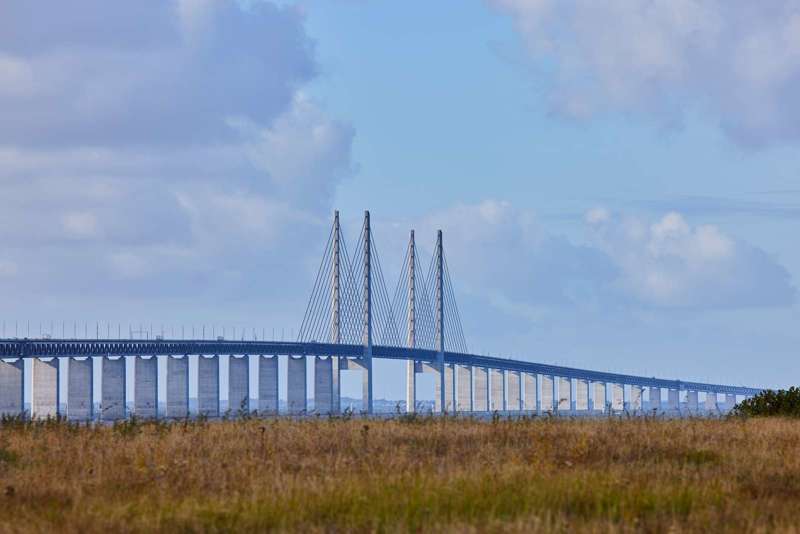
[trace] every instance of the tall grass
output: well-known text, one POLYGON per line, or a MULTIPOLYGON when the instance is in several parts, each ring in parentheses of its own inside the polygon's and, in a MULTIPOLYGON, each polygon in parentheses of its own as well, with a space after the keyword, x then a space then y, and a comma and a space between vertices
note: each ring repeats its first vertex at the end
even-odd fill
POLYGON ((460 419, 413 417, 387 421, 349 419, 204 421, 168 424, 131 421, 111 427, 79 426, 62 422, 34 423, 8 419, 0 425, 0 531, 12 531, 346 531, 695 531, 699 532, 796 531, 800 522, 800 421, 784 419, 676 420, 566 420, 554 419, 475 421, 460 419))

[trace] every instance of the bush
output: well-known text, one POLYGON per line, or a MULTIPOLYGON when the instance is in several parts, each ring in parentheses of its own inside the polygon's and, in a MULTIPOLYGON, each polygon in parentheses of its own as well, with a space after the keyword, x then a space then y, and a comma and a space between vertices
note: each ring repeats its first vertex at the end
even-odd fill
POLYGON ((783 416, 800 417, 800 388, 796 387, 792 387, 787 390, 765 390, 755 396, 745 400, 734 407, 734 413, 738 415, 751 416, 783 416))

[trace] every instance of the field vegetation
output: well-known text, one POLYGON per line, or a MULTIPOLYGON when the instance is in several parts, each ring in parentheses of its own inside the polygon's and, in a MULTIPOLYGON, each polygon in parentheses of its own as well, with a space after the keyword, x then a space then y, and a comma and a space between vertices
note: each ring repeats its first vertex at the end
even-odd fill
POLYGON ((739 415, 748 416, 777 416, 800 417, 800 388, 796 387, 791 387, 786 390, 765 390, 756 395, 745 400, 736 406, 734 412, 739 415))
POLYGON ((80 426, 58 422, 5 421, 0 428, 0 531, 128 532, 163 531, 440 532, 635 531, 658 532, 796 532, 800 525, 800 419, 733 418, 722 420, 602 419, 598 420, 538 419, 479 421, 464 419, 410 417, 384 421, 340 418, 311 420, 249 419, 214 422, 143 423, 134 421, 112 426, 80 426))

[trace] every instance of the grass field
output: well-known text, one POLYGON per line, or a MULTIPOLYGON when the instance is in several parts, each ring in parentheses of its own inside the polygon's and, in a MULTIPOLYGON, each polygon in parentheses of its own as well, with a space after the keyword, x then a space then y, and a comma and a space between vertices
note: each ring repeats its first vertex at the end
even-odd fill
POLYGON ((482 422, 466 420, 414 418, 388 421, 368 420, 242 420, 208 423, 129 423, 112 427, 80 427, 57 423, 7 423, 0 428, 0 531, 309 531, 622 531, 681 532, 797 531, 800 526, 800 420, 776 419, 722 420, 529 420, 482 422))

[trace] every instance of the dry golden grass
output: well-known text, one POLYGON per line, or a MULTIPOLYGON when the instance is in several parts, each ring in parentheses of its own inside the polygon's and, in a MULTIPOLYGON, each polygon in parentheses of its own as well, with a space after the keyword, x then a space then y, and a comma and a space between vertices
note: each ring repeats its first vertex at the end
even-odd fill
POLYGON ((0 530, 5 531, 390 531, 504 531, 796 532, 800 523, 800 421, 783 419, 717 420, 528 420, 487 422, 425 418, 405 420, 246 420, 210 423, 128 424, 115 427, 79 427, 62 424, 7 424, 0 428, 0 530))

